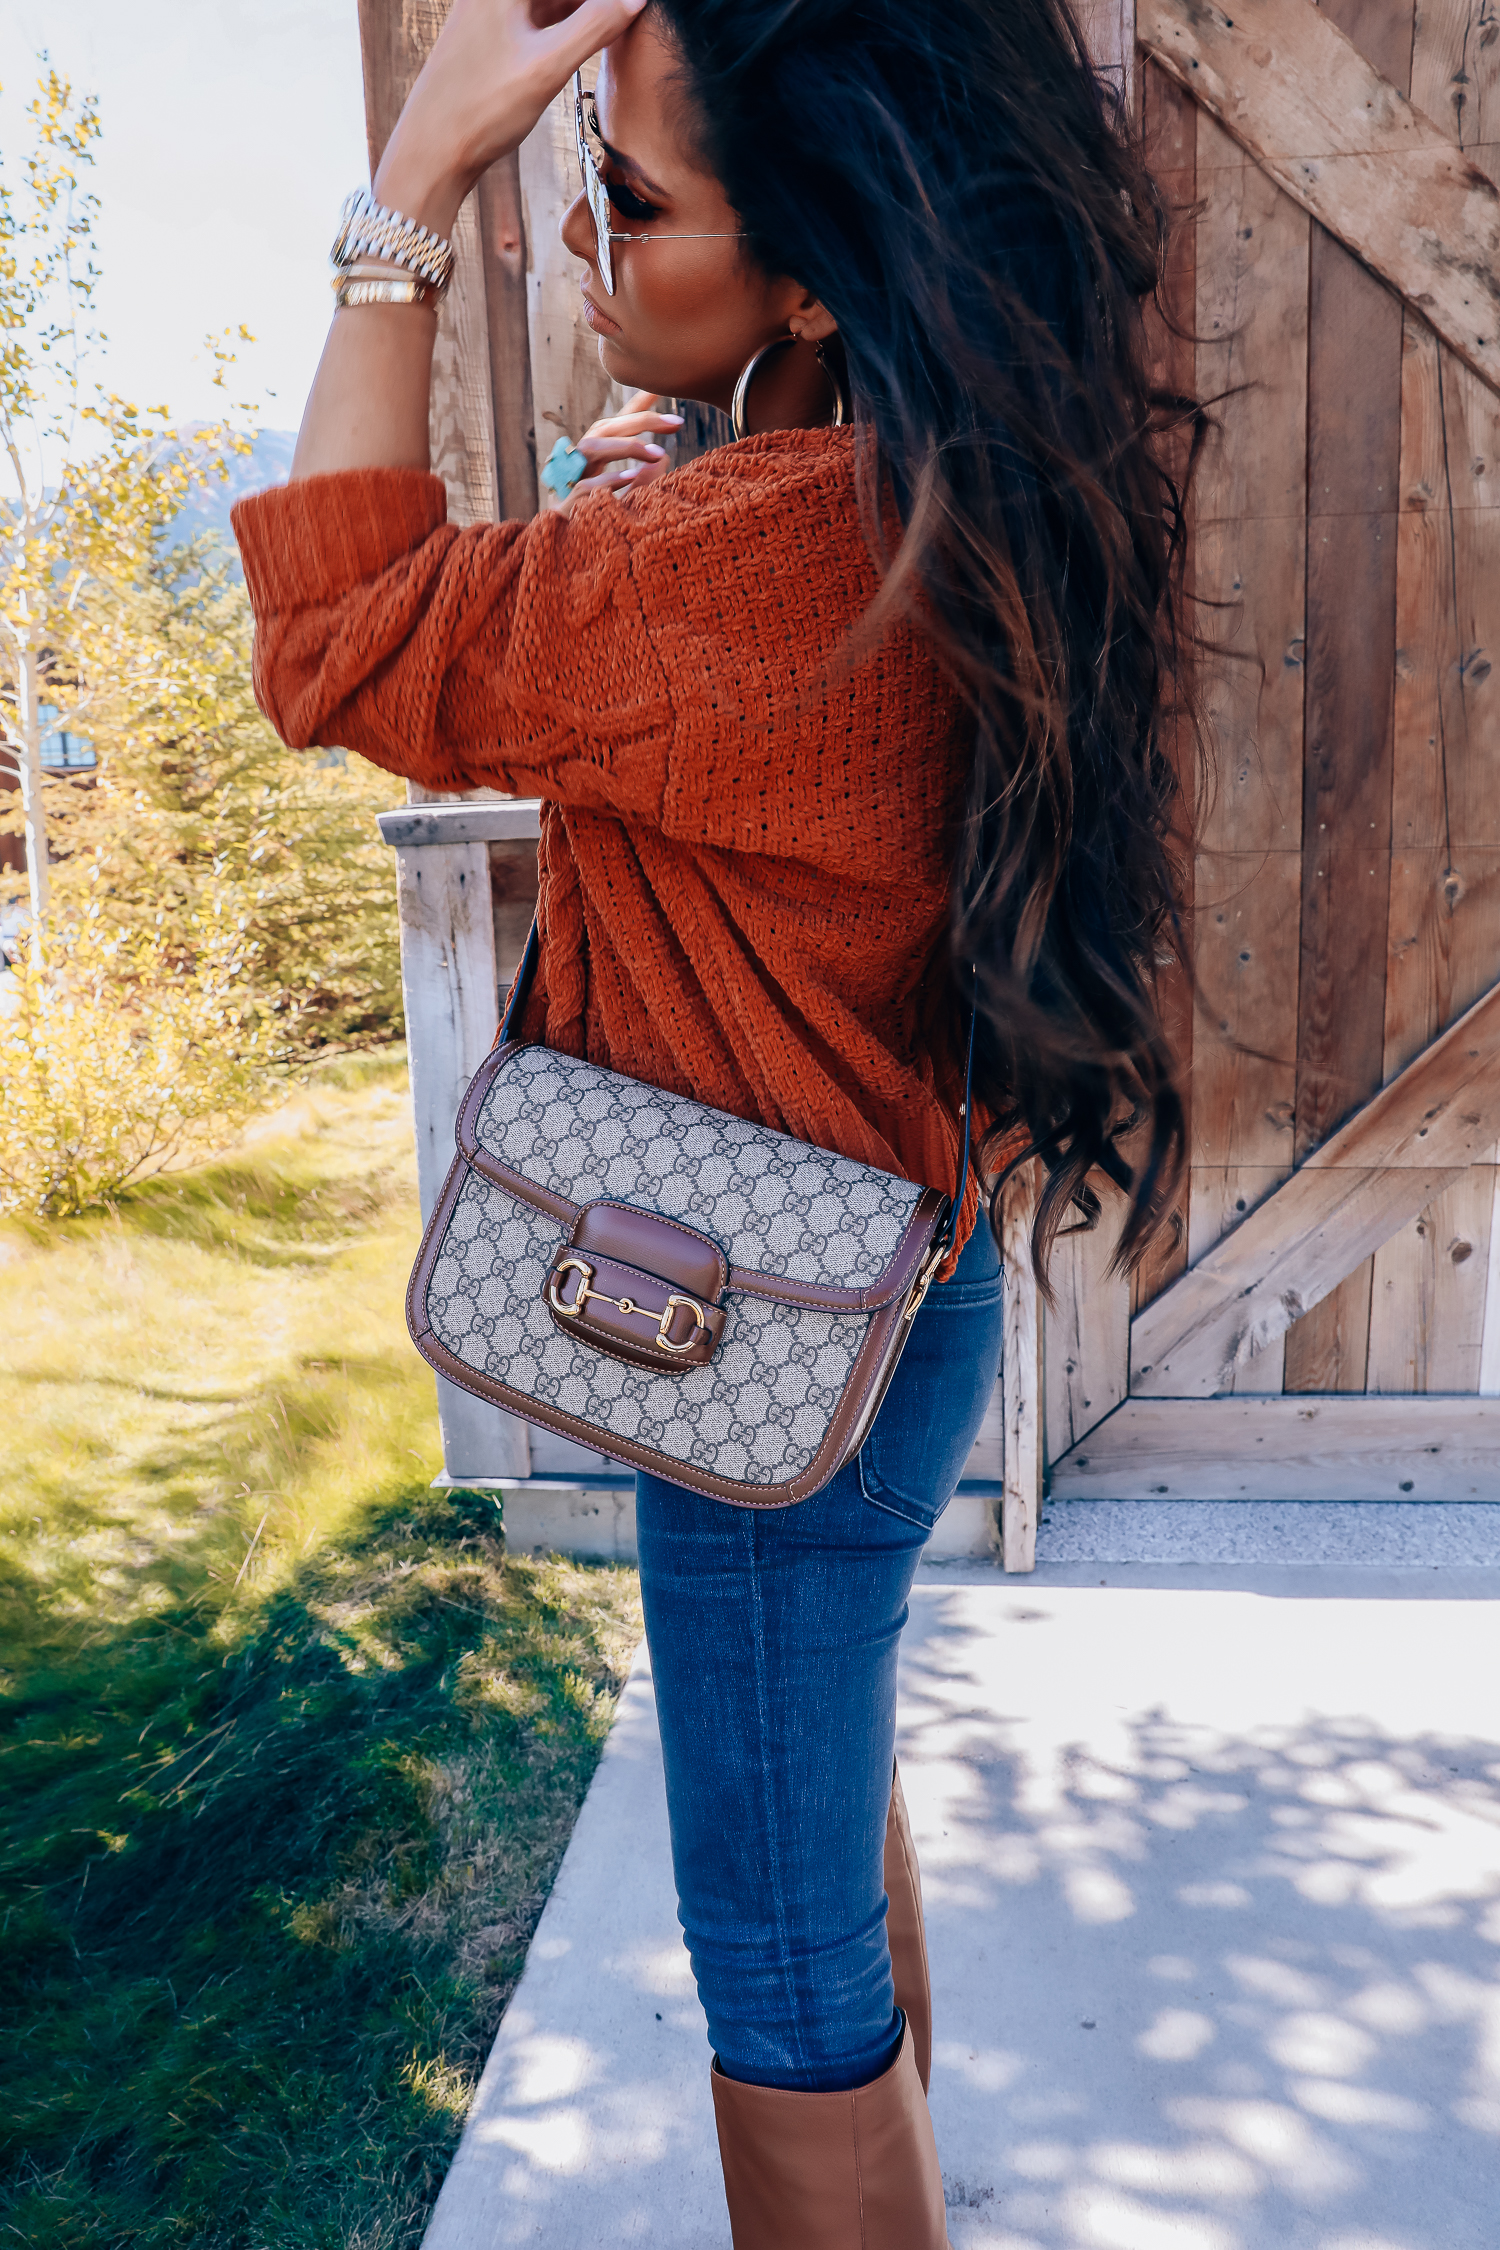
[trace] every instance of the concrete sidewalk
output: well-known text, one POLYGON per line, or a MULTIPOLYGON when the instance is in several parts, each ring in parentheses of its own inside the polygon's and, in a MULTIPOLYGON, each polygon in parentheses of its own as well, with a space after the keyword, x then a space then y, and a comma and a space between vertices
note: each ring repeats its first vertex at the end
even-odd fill
MULTIPOLYGON (((936 2010, 933 2103, 955 2250, 1500 2250, 1500 1568, 1049 1562, 1025 1580, 966 1564, 923 1571, 904 1645, 900 1756, 925 1879, 936 2010)), ((631 2243, 728 2250, 707 2083, 708 2050, 675 1915, 649 1670, 638 1662, 427 2236, 427 2250, 591 2250, 631 2243)))

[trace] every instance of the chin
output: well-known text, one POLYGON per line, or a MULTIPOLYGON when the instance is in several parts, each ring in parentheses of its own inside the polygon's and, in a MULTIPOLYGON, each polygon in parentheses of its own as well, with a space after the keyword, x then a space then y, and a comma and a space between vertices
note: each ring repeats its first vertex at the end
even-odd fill
POLYGON ((666 398, 697 398, 700 394, 695 387, 696 377, 680 367, 674 368, 641 358, 619 339, 600 336, 596 341, 599 364, 610 380, 628 392, 645 391, 666 398))

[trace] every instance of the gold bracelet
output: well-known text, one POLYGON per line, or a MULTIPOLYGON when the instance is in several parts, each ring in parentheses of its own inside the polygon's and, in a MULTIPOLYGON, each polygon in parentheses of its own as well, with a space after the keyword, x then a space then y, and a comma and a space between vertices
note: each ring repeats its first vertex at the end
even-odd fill
POLYGON ((382 275, 352 274, 335 277, 335 309, 377 304, 422 305, 430 303, 439 293, 432 285, 414 277, 392 274, 382 275))
POLYGON ((360 189, 346 199, 330 256, 335 268, 348 269, 363 255, 375 254, 409 270, 431 286, 435 295, 441 295, 451 279, 455 254, 451 243, 401 214, 376 203, 369 191, 360 189))

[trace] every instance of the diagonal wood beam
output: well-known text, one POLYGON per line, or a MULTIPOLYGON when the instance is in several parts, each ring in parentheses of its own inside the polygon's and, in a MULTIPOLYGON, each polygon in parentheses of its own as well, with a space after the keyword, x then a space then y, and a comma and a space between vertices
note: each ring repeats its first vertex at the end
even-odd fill
POLYGON ((1134 1319, 1131 1331, 1131 1393, 1136 1396, 1206 1397, 1227 1389, 1237 1368, 1278 1337, 1449 1185, 1500 1136, 1500 988, 1498 984, 1313 1154, 1283 1186, 1134 1319))
POLYGON ((1382 77, 1311 0, 1229 0, 1229 12, 1208 0, 1139 0, 1137 31, 1141 45, 1212 113, 1276 182, 1421 313, 1457 354, 1490 383, 1500 388, 1500 193, 1461 153, 1447 134, 1382 77))

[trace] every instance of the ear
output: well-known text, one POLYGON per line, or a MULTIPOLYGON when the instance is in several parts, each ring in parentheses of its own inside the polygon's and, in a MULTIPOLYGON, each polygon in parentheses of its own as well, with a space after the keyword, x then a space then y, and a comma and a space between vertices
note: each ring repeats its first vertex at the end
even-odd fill
POLYGON ((787 324, 792 334, 800 340, 810 344, 820 344, 838 332, 836 321, 819 300, 808 292, 799 290, 787 310, 787 324))

